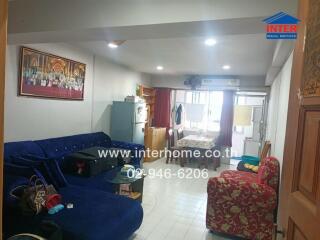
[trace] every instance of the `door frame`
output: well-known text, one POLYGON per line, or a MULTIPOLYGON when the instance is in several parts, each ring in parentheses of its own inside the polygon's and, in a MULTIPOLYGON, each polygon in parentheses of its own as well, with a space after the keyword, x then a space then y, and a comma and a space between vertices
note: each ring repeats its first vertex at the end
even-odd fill
MULTIPOLYGON (((302 145, 304 141, 304 133, 306 124, 305 120, 307 110, 311 110, 319 112, 319 100, 320 96, 313 96, 305 93, 306 82, 309 76, 305 76, 304 70, 306 63, 310 57, 310 44, 309 40, 311 31, 310 20, 311 9, 318 9, 311 4, 312 0, 299 0, 299 6, 298 17, 301 21, 298 28, 298 37, 295 44, 291 77, 291 82, 287 123, 287 127, 283 162, 282 175, 281 177, 282 181, 280 195, 280 225, 281 229, 284 234, 285 239, 293 239, 295 234, 302 239, 316 239, 314 233, 320 231, 318 226, 319 216, 314 214, 319 207, 306 197, 301 194, 303 189, 298 188, 298 180, 300 176, 300 172, 302 161, 301 155, 302 153, 302 145), (318 221, 311 221, 315 219, 318 221)), ((311 173, 317 176, 317 173, 311 173)))
POLYGON ((0 240, 2 239, 2 215, 3 183, 3 145, 4 139, 3 141, 4 129, 4 96, 5 74, 6 51, 7 41, 7 29, 8 7, 8 0, 0 0, 0 240))
POLYGON ((306 5, 299 1, 299 12, 297 17, 302 20, 299 24, 298 33, 298 37, 296 41, 293 56, 293 60, 291 76, 291 82, 289 98, 289 103, 287 121, 287 129, 290 129, 290 131, 286 131, 285 146, 284 151, 283 164, 283 168, 281 177, 282 181, 280 195, 280 204, 279 209, 281 209, 280 213, 280 224, 285 233, 289 225, 287 221, 288 217, 287 206, 288 198, 292 188, 292 184, 291 180, 293 179, 294 168, 294 164, 293 159, 295 159, 295 152, 291 149, 296 149, 296 145, 298 136, 298 132, 297 128, 299 120, 299 116, 301 96, 301 90, 302 80, 301 82, 304 59, 304 49, 306 30, 306 23, 305 21, 307 13, 306 5))

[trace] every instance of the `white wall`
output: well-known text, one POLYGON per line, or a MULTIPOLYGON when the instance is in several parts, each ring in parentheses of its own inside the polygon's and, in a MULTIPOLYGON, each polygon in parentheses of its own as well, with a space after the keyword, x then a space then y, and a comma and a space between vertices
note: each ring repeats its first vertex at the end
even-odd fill
POLYGON ((18 96, 19 46, 11 45, 7 46, 5 100, 5 142, 32 139, 39 139, 91 132, 92 131, 103 131, 109 134, 110 116, 110 105, 113 100, 122 100, 125 96, 135 93, 136 83, 142 83, 146 85, 150 85, 150 80, 147 75, 141 74, 116 64, 112 63, 105 59, 99 58, 95 59, 95 56, 83 50, 68 44, 59 43, 61 44, 46 44, 26 45, 29 47, 78 61, 86 64, 86 73, 84 95, 84 101, 74 101, 25 97, 18 96))
POLYGON ((278 158, 282 167, 285 138, 286 128, 289 96, 293 55, 292 53, 277 76, 272 84, 271 88, 269 105, 267 125, 267 137, 271 142, 271 155, 278 158))
POLYGON ((150 80, 149 75, 136 72, 134 72, 119 65, 109 62, 104 59, 100 57, 95 57, 94 78, 95 79, 93 89, 94 94, 93 95, 93 131, 103 131, 109 134, 110 130, 110 121, 111 109, 112 101, 118 100, 122 100, 128 95, 136 95, 136 85, 141 84, 146 86, 150 86, 150 80))
POLYGON ((84 101, 69 101, 49 99, 43 99, 27 97, 17 97, 18 89, 19 55, 19 47, 12 45, 7 47, 6 73, 5 92, 5 141, 35 139, 59 136, 70 134, 82 133, 91 131, 90 120, 91 122, 92 77, 93 67, 92 63, 93 57, 70 46, 63 44, 57 44, 53 45, 47 44, 29 45, 29 47, 66 57, 86 64, 86 73, 85 84, 84 101))

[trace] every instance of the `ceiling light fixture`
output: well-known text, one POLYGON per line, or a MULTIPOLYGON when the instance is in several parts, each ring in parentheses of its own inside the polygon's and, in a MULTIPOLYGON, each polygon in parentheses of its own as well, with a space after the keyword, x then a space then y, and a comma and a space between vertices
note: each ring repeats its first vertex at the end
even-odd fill
POLYGON ((159 66, 161 65, 157 66, 156 68, 158 71, 162 71, 164 69, 163 66, 159 66))
POLYGON ((215 39, 211 38, 207 39, 206 39, 204 43, 206 44, 204 45, 211 46, 212 46, 216 44, 217 42, 215 39))
POLYGON ((112 49, 115 49, 122 45, 122 44, 126 42, 125 40, 114 40, 109 42, 108 43, 108 47, 112 49))
POLYGON ((112 49, 114 49, 118 48, 118 45, 116 43, 112 42, 110 42, 109 44, 108 42, 108 47, 112 49))
POLYGON ((230 65, 224 65, 221 67, 225 70, 229 70, 231 68, 230 65))

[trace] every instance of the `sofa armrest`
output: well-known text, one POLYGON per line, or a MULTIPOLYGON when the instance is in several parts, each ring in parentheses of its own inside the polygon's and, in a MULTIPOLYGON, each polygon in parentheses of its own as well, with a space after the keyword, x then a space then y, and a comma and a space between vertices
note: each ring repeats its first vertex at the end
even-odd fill
POLYGON ((116 148, 120 148, 124 149, 131 150, 132 154, 131 160, 131 164, 138 168, 140 168, 140 166, 141 158, 143 157, 143 153, 141 152, 145 149, 144 145, 132 143, 125 142, 119 141, 112 141, 112 146, 110 147, 116 148))
POLYGON ((267 211, 276 209, 277 203, 277 199, 276 192, 270 187, 266 185, 257 183, 255 182, 241 181, 228 178, 215 177, 209 179, 207 187, 208 198, 213 199, 214 204, 218 206, 223 204, 225 201, 229 201, 234 202, 234 206, 240 206, 244 207, 255 206, 259 209, 262 209, 267 211))

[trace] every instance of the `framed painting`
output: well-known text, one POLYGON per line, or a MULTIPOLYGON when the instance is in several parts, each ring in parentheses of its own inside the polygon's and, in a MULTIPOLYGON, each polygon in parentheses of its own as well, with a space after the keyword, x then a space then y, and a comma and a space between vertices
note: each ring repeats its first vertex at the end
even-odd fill
POLYGON ((21 51, 19 95, 24 96, 28 96, 63 99, 76 100, 83 100, 84 96, 84 87, 86 68, 85 64, 61 57, 25 47, 21 47, 21 51))

